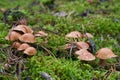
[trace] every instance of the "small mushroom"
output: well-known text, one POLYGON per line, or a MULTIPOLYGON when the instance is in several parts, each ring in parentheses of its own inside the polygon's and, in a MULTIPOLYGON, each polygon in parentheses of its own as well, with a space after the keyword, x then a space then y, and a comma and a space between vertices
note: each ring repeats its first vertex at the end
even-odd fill
POLYGON ((19 25, 15 27, 12 29, 12 30, 24 33, 33 33, 33 30, 29 27, 25 25, 19 25))
POLYGON ((118 56, 114 54, 111 49, 107 48, 102 48, 98 50, 96 54, 96 58, 97 56, 100 60, 99 63, 101 66, 105 66, 106 65, 106 61, 104 60, 109 59, 115 57, 116 57, 118 56))
POLYGON ((84 36, 83 37, 85 38, 90 37, 88 38, 93 38, 93 35, 90 33, 86 33, 82 35, 84 36))
POLYGON ((83 35, 79 32, 77 31, 73 31, 69 33, 66 35, 66 38, 81 38, 82 36, 83 35))
POLYGON ((22 42, 33 43, 35 42, 35 36, 34 35, 30 33, 27 33, 25 34, 20 37, 19 36, 19 40, 22 42))
POLYGON ((21 34, 14 31, 10 31, 9 34, 4 38, 7 40, 13 41, 18 40, 21 35, 21 34))
POLYGON ((20 51, 21 50, 24 50, 28 48, 29 47, 31 47, 26 43, 24 43, 20 45, 19 48, 16 48, 20 51))
POLYGON ((25 49, 24 54, 26 54, 30 56, 35 55, 37 52, 35 48, 33 47, 27 47, 29 48, 25 49))
POLYGON ((86 61, 90 61, 95 60, 95 56, 91 53, 89 52, 85 49, 81 49, 81 50, 75 52, 75 54, 79 55, 78 58, 78 59, 86 61))
POLYGON ((20 42, 15 42, 12 44, 13 48, 19 48, 21 44, 20 42))
POLYGON ((48 34, 42 31, 40 31, 36 33, 35 36, 37 37, 41 36, 39 37, 44 37, 48 35, 48 34))
POLYGON ((83 41, 79 42, 76 42, 77 48, 80 49, 88 49, 89 47, 89 45, 85 42, 81 42, 83 41))

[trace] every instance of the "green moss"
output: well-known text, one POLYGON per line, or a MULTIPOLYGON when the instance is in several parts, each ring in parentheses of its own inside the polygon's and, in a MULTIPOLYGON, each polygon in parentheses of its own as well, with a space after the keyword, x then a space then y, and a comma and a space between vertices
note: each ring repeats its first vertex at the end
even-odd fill
MULTIPOLYGON (((78 59, 72 60, 65 56, 58 58, 54 57, 59 49, 59 46, 65 45, 67 42, 65 38, 65 35, 70 32, 75 30, 80 31, 83 35, 84 31, 85 31, 90 33, 94 35, 93 41, 95 41, 97 47, 97 51, 100 48, 104 47, 108 47, 112 49, 117 55, 120 55, 119 52, 120 52, 119 45, 119 40, 117 36, 119 35, 120 27, 120 19, 119 12, 120 14, 120 9, 119 4, 120 6, 119 0, 111 0, 104 2, 97 2, 101 0, 96 0, 92 3, 88 3, 87 0, 55 0, 54 5, 55 3, 53 10, 48 7, 47 7, 51 0, 39 0, 35 1, 31 0, 27 0, 27 2, 23 0, 6 0, 2 1, 2 0, 0 2, 0 10, 3 8, 8 9, 13 9, 17 6, 19 5, 19 11, 24 12, 27 17, 28 25, 33 27, 32 28, 36 27, 40 28, 36 30, 36 32, 42 29, 43 27, 48 34, 48 36, 44 38, 37 38, 37 44, 43 45, 44 44, 41 44, 45 42, 44 46, 52 52, 52 56, 48 55, 49 54, 46 55, 47 52, 42 50, 38 50, 37 54, 33 57, 27 58, 28 62, 29 63, 25 65, 29 68, 27 70, 23 70, 22 73, 22 80, 28 76, 29 76, 34 80, 44 80, 41 75, 41 72, 46 72, 51 75, 51 77, 55 80, 90 80, 94 78, 98 80, 102 78, 106 80, 105 75, 105 74, 108 70, 103 69, 99 68, 98 61, 98 59, 92 62, 88 62, 86 63, 79 60, 78 59), (55 16, 53 15, 57 12, 62 12, 60 11, 64 11, 69 15, 65 17, 61 17, 55 16), (87 10, 91 11, 89 12, 88 16, 81 16, 81 14, 87 11, 87 10), (83 30, 82 25, 83 23, 85 30, 83 30), (70 13, 73 12, 72 14, 70 13)), ((9 29, 13 26, 6 24, 3 23, 2 18, 0 21, 0 48, 5 48, 12 43, 6 40, 5 39, 6 34, 7 36, 9 29)), ((116 72, 111 73, 107 79, 108 80, 117 80, 120 74, 120 72, 116 71, 116 72)), ((0 75, 0 79, 5 80, 13 80, 12 78, 16 79, 15 75, 13 73, 12 76, 0 75)), ((4 53, 0 51, 0 61, 6 58, 6 54, 5 56, 4 53)), ((59 54, 61 55, 65 54, 69 55, 69 50, 63 51, 63 53, 61 49, 60 50, 59 54)), ((112 64, 116 63, 116 59, 111 59, 106 61, 109 63, 112 64)), ((0 17, 3 18, 3 13, 1 10, 0 13, 0 17)), ((84 41, 84 39, 79 39, 79 41, 84 41)), ((8 19, 12 20, 10 15, 8 19)))

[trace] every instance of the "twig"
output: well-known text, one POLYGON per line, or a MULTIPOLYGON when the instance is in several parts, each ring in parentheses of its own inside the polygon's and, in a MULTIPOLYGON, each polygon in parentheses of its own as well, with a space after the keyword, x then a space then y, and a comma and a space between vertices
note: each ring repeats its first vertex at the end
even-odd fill
POLYGON ((91 38, 86 35, 86 29, 85 29, 83 24, 82 23, 82 28, 83 32, 87 37, 87 38, 89 42, 90 48, 91 53, 95 53, 96 47, 95 41, 94 43, 91 38))
POLYGON ((56 58, 54 54, 53 56, 53 53, 49 50, 43 46, 41 44, 41 47, 51 55, 56 58))
POLYGON ((19 61, 16 65, 16 72, 18 80, 21 80, 21 61, 19 61))
POLYGON ((71 58, 73 49, 76 48, 75 44, 73 42, 72 45, 70 49, 70 53, 68 54, 70 54, 70 58, 71 58))
POLYGON ((111 69, 106 72, 104 76, 105 80, 106 79, 114 72, 115 72, 115 65, 114 63, 113 68, 111 65, 111 69))
POLYGON ((44 46, 42 45, 34 44, 30 44, 33 46, 38 49, 40 49, 44 50, 49 54, 53 56, 55 58, 56 58, 54 54, 48 49, 44 46))

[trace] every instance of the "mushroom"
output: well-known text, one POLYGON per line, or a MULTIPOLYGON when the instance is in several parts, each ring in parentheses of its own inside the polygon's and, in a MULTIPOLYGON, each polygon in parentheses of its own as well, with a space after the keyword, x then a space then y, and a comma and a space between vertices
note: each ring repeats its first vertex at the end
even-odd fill
POLYGON ((73 31, 69 33, 65 36, 68 38, 81 38, 82 36, 83 35, 79 32, 77 31, 73 31))
POLYGON ((15 27, 11 30, 24 33, 33 33, 33 30, 29 27, 25 25, 19 25, 15 27))
POLYGON ((105 66, 106 65, 106 61, 104 60, 109 59, 115 57, 116 57, 118 56, 114 54, 111 49, 107 48, 102 48, 98 50, 96 54, 96 58, 97 56, 100 60, 99 63, 101 66, 105 66))
POLYGON ((80 41, 82 42, 78 42, 74 43, 76 44, 78 49, 88 49, 89 47, 89 45, 85 42, 84 42, 80 41))
POLYGON ((89 33, 84 33, 86 34, 83 34, 84 39, 85 38, 90 37, 88 38, 93 38, 93 35, 89 33))
POLYGON ((24 54, 26 54, 30 56, 35 55, 37 52, 35 48, 33 47, 28 47, 28 48, 24 50, 24 54))
POLYGON ((19 32, 25 34, 23 33, 27 33, 26 28, 23 26, 19 25, 11 29, 14 31, 19 32))
POLYGON ((34 35, 30 33, 27 33, 25 34, 20 37, 19 36, 19 40, 22 42, 33 43, 35 42, 35 36, 34 35))
POLYGON ((19 50, 24 50, 28 48, 29 47, 31 47, 26 43, 24 43, 20 45, 19 48, 16 49, 18 50, 21 51, 19 50))
POLYGON ((21 35, 21 34, 14 31, 10 31, 9 33, 5 38, 6 40, 10 40, 13 41, 18 40, 21 35))
POLYGON ((15 42, 12 44, 13 48, 19 48, 21 44, 20 42, 15 42))
POLYGON ((40 31, 36 33, 35 36, 37 37, 41 36, 39 37, 44 37, 48 35, 48 34, 42 31, 40 31))
POLYGON ((78 59, 86 61, 90 61, 95 60, 95 56, 91 53, 89 52, 85 49, 81 49, 81 50, 75 52, 75 54, 79 55, 78 58, 78 59))

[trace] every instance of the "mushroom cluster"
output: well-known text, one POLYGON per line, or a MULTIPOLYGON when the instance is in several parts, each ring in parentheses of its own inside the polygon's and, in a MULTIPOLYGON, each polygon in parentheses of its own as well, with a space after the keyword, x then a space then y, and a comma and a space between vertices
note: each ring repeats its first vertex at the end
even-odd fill
POLYGON ((76 50, 72 53, 74 54, 74 52, 77 56, 78 54, 78 59, 82 60, 87 61, 95 60, 95 56, 100 59, 99 63, 102 65, 105 65, 105 60, 111 58, 116 57, 118 56, 114 54, 111 49, 107 48, 102 48, 96 52, 96 55, 92 55, 94 54, 90 51, 90 48, 91 46, 89 41, 85 42, 84 41, 80 41, 77 39, 82 38, 80 39, 85 38, 89 39, 93 38, 93 35, 89 33, 87 33, 83 34, 78 31, 73 31, 69 33, 65 36, 67 39, 73 38, 71 39, 74 39, 74 42, 70 43, 67 44, 62 47, 67 50, 73 48, 76 50))
POLYGON ((87 33, 83 34, 78 31, 73 31, 69 33, 65 36, 67 40, 68 39, 72 38, 74 41, 74 42, 67 44, 62 47, 65 49, 71 49, 72 46, 76 46, 74 48, 76 49, 75 52, 76 55, 78 55, 78 59, 88 61, 95 60, 95 56, 90 52, 87 50, 91 47, 90 46, 87 42, 77 40, 80 39, 85 38, 90 37, 88 38, 93 38, 93 35, 89 33, 87 33))
POLYGON ((33 34, 33 30, 29 27, 25 25, 19 25, 11 29, 10 30, 8 34, 5 38, 7 40, 9 40, 13 42, 12 45, 12 47, 17 49, 19 51, 23 51, 23 53, 29 55, 29 56, 34 55, 35 55, 37 51, 36 50, 36 49, 28 44, 33 43, 37 42, 36 41, 35 36, 33 34))

